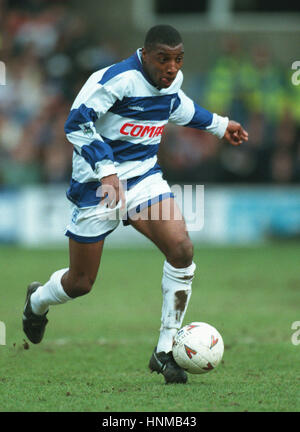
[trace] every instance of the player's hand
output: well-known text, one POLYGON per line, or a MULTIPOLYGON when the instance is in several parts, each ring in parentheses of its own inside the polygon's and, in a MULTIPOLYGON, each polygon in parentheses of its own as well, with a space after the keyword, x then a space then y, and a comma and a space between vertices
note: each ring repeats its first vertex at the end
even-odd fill
POLYGON ((116 174, 115 174, 104 177, 100 179, 101 183, 100 191, 98 195, 103 198, 100 203, 100 205, 107 205, 107 207, 112 208, 116 207, 120 200, 121 202, 121 209, 124 210, 126 201, 124 190, 121 182, 116 174))
POLYGON ((245 131, 241 125, 237 122, 230 120, 228 124, 227 128, 225 132, 224 137, 229 143, 236 146, 240 145, 244 141, 248 141, 248 132, 245 131))

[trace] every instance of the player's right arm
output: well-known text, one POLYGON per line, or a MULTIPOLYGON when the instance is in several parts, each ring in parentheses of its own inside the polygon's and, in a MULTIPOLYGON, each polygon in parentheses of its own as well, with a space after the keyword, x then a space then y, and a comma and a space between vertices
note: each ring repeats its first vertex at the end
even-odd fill
POLYGON ((102 138, 96 129, 95 125, 96 121, 106 114, 108 110, 112 107, 116 100, 122 98, 125 87, 118 76, 102 85, 101 80, 102 71, 93 73, 79 93, 73 104, 65 125, 65 132, 68 140, 73 144, 75 152, 84 158, 86 162, 90 165, 96 176, 101 181, 104 195, 108 195, 110 204, 114 199, 116 205, 119 200, 124 198, 122 191, 122 187, 117 176, 117 171, 114 162, 114 157, 112 149, 102 138))

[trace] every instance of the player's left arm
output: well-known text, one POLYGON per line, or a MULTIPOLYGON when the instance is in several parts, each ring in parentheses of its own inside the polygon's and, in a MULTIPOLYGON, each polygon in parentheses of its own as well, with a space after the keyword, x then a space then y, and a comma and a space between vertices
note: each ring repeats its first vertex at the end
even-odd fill
POLYGON ((217 114, 211 112, 200 106, 187 96, 185 94, 182 90, 180 90, 170 116, 169 121, 182 126, 204 130, 220 138, 225 138, 231 145, 239 145, 244 141, 248 141, 248 134, 239 123, 217 114))

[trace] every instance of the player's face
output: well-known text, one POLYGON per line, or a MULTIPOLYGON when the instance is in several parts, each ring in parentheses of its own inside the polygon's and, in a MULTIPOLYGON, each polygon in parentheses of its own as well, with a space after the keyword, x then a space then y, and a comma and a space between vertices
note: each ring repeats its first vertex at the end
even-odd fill
POLYGON ((182 43, 174 47, 162 44, 158 44, 151 50, 142 49, 143 66, 146 73, 158 88, 168 88, 174 81, 178 72, 182 66, 184 53, 183 45, 182 43))

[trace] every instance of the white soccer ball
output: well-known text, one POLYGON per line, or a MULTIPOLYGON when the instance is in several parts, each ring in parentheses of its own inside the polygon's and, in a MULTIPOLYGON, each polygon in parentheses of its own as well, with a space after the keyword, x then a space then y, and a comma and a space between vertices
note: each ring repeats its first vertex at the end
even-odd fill
POLYGON ((192 322, 179 330, 175 336, 172 350, 174 359, 178 365, 188 372, 194 374, 200 374, 209 372, 218 366, 222 359, 224 351, 224 345, 222 337, 218 331, 212 326, 203 322, 192 322))

